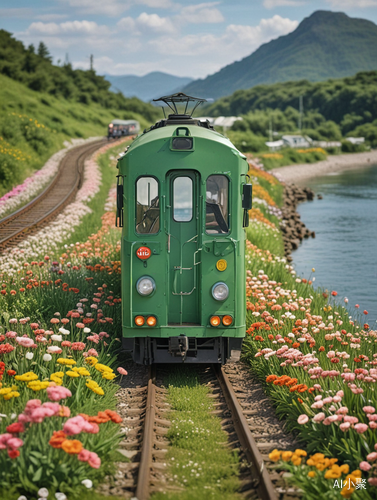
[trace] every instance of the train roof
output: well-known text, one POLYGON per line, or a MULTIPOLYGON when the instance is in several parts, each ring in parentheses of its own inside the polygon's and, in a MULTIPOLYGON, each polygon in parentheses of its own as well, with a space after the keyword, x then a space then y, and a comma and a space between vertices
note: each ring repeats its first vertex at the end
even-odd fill
POLYGON ((129 149, 133 150, 140 146, 162 139, 170 138, 178 127, 188 128, 189 132, 192 137, 200 138, 210 140, 224 145, 238 152, 240 156, 244 157, 236 148, 229 139, 216 131, 213 128, 208 122, 204 122, 186 115, 174 115, 173 119, 171 114, 167 119, 162 120, 146 130, 134 140, 129 149))
POLYGON ((135 120, 125 120, 115 119, 110 122, 114 125, 124 125, 139 124, 139 122, 135 120))

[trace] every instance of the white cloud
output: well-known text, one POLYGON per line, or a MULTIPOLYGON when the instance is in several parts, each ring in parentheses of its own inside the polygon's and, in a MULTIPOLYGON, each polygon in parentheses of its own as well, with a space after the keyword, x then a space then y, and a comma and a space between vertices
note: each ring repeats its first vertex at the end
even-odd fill
POLYGON ((33 22, 29 27, 25 35, 35 35, 37 34, 50 36, 65 35, 70 35, 74 34, 79 35, 100 35, 109 33, 109 28, 103 25, 99 26, 96 22, 83 20, 84 21, 69 21, 57 24, 58 23, 53 23, 33 22))
POLYGON ((34 17, 38 19, 40 21, 57 21, 62 19, 66 19, 68 16, 68 14, 44 14, 40 15, 35 15, 34 17))
POLYGON ((152 8, 169 8, 174 5, 171 0, 62 0, 65 2, 71 7, 82 13, 94 15, 103 15, 111 17, 116 17, 120 16, 129 9, 138 5, 145 5, 152 8))
POLYGON ((33 17, 35 11, 31 8, 0 8, 0 19, 7 18, 16 18, 20 19, 33 17))
POLYGON ((121 19, 120 19, 117 24, 117 28, 126 34, 130 34, 135 35, 141 34, 137 31, 135 20, 131 17, 125 17, 121 19))
POLYGON ((358 8, 377 7, 377 0, 327 0, 325 1, 331 5, 331 6, 336 8, 341 7, 342 9, 351 8, 358 8))
POLYGON ((262 44, 267 42, 282 35, 288 34, 298 26, 298 22, 276 15, 269 19, 262 19, 259 25, 255 26, 241 25, 229 25, 223 34, 219 36, 209 34, 201 35, 186 35, 179 40, 166 37, 151 41, 150 44, 155 45, 160 53, 165 54, 169 53, 190 55, 199 54, 211 54, 212 56, 219 55, 221 60, 224 55, 231 55, 231 60, 234 60, 234 54, 237 53, 239 58, 249 55, 262 44))
POLYGON ((224 18, 221 12, 214 6, 220 2, 213 2, 211 3, 205 3, 187 6, 183 7, 179 15, 179 20, 183 22, 200 24, 198 23, 219 23, 224 21, 224 18))
POLYGON ((95 22, 82 20, 84 21, 71 21, 60 23, 60 28, 62 33, 69 33, 92 34, 97 35, 106 34, 110 32, 108 27, 104 25, 99 25, 95 22))
POLYGON ((299 6, 304 4, 308 2, 301 0, 263 0, 263 6, 268 9, 273 9, 277 7, 288 6, 299 6))
POLYGON ((144 12, 136 19, 136 23, 139 28, 145 31, 151 31, 157 33, 175 33, 176 29, 173 23, 170 18, 166 17, 161 17, 156 14, 148 14, 144 12))

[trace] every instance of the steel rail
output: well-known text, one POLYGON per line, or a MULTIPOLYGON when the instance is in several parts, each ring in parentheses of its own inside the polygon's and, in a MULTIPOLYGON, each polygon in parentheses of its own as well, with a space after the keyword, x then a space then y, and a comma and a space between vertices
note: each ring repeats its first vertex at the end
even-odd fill
POLYGON ((30 234, 32 230, 46 222, 63 209, 72 199, 82 184, 83 170, 84 163, 86 158, 100 147, 104 143, 104 139, 76 147, 69 151, 65 157, 61 160, 58 171, 51 183, 35 198, 15 212, 0 220, 0 250, 5 248, 26 233, 30 234), (15 229, 9 232, 10 227, 15 229))
POLYGON ((256 489, 261 500, 278 500, 278 496, 272 482, 260 452, 250 430, 241 406, 233 389, 228 377, 220 365, 212 365, 227 404, 232 414, 233 423, 242 449, 245 454, 250 467, 252 476, 257 482, 256 489))
POLYGON ((154 365, 149 367, 149 374, 147 400, 146 404, 143 437, 143 441, 139 466, 136 493, 137 500, 148 500, 150 493, 150 478, 152 462, 153 438, 155 422, 156 391, 155 380, 156 374, 155 367, 154 365))

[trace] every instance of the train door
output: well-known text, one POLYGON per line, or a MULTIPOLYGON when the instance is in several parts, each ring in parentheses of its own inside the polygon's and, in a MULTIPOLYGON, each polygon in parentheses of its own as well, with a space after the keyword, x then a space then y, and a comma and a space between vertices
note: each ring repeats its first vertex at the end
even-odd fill
POLYGON ((172 171, 167 174, 168 197, 167 204, 169 210, 167 223, 168 253, 168 280, 169 286, 168 325, 199 324, 200 320, 198 280, 198 263, 199 205, 199 173, 192 171, 172 171))

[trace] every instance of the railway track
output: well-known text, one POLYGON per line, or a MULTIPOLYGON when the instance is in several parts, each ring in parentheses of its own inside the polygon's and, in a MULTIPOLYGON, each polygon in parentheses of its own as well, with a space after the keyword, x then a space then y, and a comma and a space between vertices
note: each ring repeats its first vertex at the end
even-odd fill
POLYGON ((35 198, 26 205, 8 216, 0 220, 0 252, 11 246, 15 245, 25 237, 31 235, 52 219, 68 205, 74 198, 83 181, 83 174, 85 159, 105 143, 105 139, 97 141, 77 147, 68 151, 60 163, 58 172, 51 183, 35 198))
POLYGON ((302 496, 302 492, 294 488, 287 487, 284 476, 276 472, 268 456, 269 452, 276 448, 282 449, 298 447, 291 436, 287 436, 275 415, 271 404, 259 383, 252 379, 249 369, 241 364, 228 364, 224 366, 214 365, 207 372, 207 385, 211 386, 213 396, 217 398, 216 407, 216 412, 226 417, 222 422, 223 428, 228 433, 230 446, 239 450, 241 467, 240 471, 241 491, 246 498, 265 500, 296 500, 302 496))
MULTIPOLYGON (((246 498, 254 500, 296 500, 302 496, 302 492, 286 485, 283 475, 277 473, 267 455, 275 448, 284 449, 297 447, 296 443, 284 431, 274 415, 273 409, 260 384, 253 379, 248 368, 238 364, 232 364, 223 366, 198 367, 199 378, 210 390, 209 396, 214 402, 214 415, 221 419, 222 427, 228 438, 228 446, 239 454, 240 464, 239 476, 240 484, 239 493, 246 498)), ((156 376, 156 367, 150 368, 135 365, 129 372, 129 376, 135 376, 138 382, 120 390, 119 398, 121 402, 118 406, 118 412, 123 416, 123 430, 127 436, 121 441, 119 450, 130 462, 118 462, 118 471, 99 492, 136 500, 147 500, 155 491, 176 492, 178 498, 182 488, 174 486, 165 458, 169 445, 166 435, 170 427, 169 414, 170 408, 166 398, 167 392, 161 379, 156 376)), ((158 368, 158 372, 163 378, 166 366, 158 368)))
MULTIPOLYGON (((166 475, 167 465, 164 460, 169 443, 166 437, 171 422, 166 419, 166 415, 169 411, 169 405, 166 399, 166 390, 156 378, 156 367, 135 366, 132 371, 138 382, 120 390, 118 396, 121 401, 117 409, 119 413, 123 418, 123 430, 126 436, 120 443, 119 452, 130 461, 117 463, 118 470, 114 478, 109 477, 107 484, 100 487, 99 491, 108 495, 141 500, 147 500, 153 492, 162 491, 179 490, 169 484, 166 475)), ((129 372, 130 377, 133 373, 129 372)))

